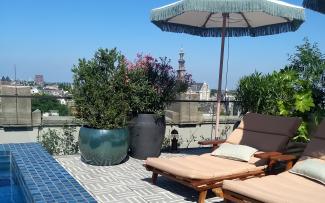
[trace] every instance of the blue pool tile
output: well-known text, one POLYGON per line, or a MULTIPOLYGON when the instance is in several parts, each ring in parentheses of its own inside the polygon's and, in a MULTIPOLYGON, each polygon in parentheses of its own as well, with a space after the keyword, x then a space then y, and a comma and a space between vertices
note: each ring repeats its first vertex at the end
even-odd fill
POLYGON ((48 154, 42 146, 36 143, 28 143, 26 144, 0 144, 0 156, 11 153, 13 165, 15 170, 15 174, 17 174, 17 179, 28 201, 40 203, 47 202, 96 202, 94 198, 55 160, 52 156, 48 154))

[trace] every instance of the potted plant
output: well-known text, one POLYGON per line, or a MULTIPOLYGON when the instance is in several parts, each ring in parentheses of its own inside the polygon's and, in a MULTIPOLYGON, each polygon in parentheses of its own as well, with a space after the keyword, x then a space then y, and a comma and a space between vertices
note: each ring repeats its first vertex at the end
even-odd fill
POLYGON ((99 49, 91 60, 79 59, 79 63, 73 67, 72 71, 74 75, 73 90, 73 97, 75 101, 77 109, 77 117, 82 119, 84 123, 79 132, 79 144, 82 160, 88 164, 97 165, 113 165, 121 163, 127 156, 129 137, 127 125, 127 121, 129 109, 128 101, 126 100, 128 92, 128 85, 126 81, 126 65, 124 56, 115 49, 110 50, 106 49, 99 49))
POLYGON ((132 112, 133 118, 129 124, 130 138, 130 155, 135 158, 141 159, 145 159, 148 157, 155 157, 159 156, 164 138, 166 125, 165 120, 164 111, 167 105, 176 98, 177 94, 187 90, 190 78, 188 74, 183 81, 177 80, 177 75, 169 63, 171 62, 166 58, 156 59, 148 55, 146 56, 138 55, 134 63, 128 62, 128 81, 130 86, 129 101, 130 107, 132 112))

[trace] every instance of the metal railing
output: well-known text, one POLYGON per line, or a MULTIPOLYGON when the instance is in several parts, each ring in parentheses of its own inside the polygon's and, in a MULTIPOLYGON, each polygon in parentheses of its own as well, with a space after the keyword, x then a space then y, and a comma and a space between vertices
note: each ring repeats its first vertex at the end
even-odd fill
MULTIPOLYGON (((82 125, 74 116, 76 112, 72 97, 68 96, 60 97, 62 96, 32 96, 10 95, 0 95, 0 127, 8 127, 12 126, 15 127, 52 126, 75 125, 82 125)), ((215 110, 216 100, 174 100, 166 109, 165 113, 167 125, 177 125, 184 126, 191 125, 214 124, 216 119, 215 110)), ((226 101, 221 102, 221 116, 220 123, 233 123, 239 120, 240 112, 239 101, 226 101)))

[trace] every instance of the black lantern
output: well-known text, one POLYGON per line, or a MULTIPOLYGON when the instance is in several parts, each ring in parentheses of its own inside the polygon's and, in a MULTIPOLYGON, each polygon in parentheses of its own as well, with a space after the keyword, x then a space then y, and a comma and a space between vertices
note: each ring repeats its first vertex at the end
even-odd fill
POLYGON ((176 153, 178 152, 178 137, 179 135, 177 130, 173 129, 171 132, 172 139, 171 142, 171 152, 176 153))

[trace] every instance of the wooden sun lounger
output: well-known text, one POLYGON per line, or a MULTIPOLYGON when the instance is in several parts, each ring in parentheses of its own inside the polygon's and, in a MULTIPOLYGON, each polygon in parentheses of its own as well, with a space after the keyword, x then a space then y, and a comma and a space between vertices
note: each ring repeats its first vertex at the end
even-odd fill
MULTIPOLYGON (((271 200, 267 198, 278 196, 283 198, 285 194, 286 197, 291 199, 291 200, 285 199, 277 200, 283 202, 323 202, 325 199, 325 188, 322 184, 300 176, 299 175, 291 174, 287 172, 284 172, 270 178, 277 178, 273 179, 274 185, 275 183, 283 185, 282 188, 286 188, 286 190, 278 189, 276 192, 270 193, 270 191, 266 194, 259 192, 260 196, 255 196, 255 198, 252 198, 252 194, 247 190, 252 190, 255 192, 256 188, 261 187, 261 183, 264 183, 264 189, 272 182, 270 179, 266 182, 264 178, 254 181, 249 183, 250 188, 245 182, 239 182, 237 183, 233 181, 229 183, 225 182, 225 188, 222 189, 224 196, 225 202, 243 203, 246 202, 258 203, 271 200), (283 180, 283 177, 287 177, 289 176, 295 180, 294 184, 283 180), (238 188, 234 189, 239 185, 245 188, 246 195, 242 194, 236 191, 244 191, 238 188), (302 194, 297 194, 300 188, 302 194), (293 191, 289 192, 290 188, 294 188, 293 191), (297 184, 298 181, 302 182, 303 179, 303 183, 297 184), (287 196, 288 194, 292 194, 293 196, 287 196), (306 193, 307 188, 310 190, 306 193), (293 197, 294 195, 295 200, 292 200, 293 197), (311 186, 314 189, 309 189, 311 186), (230 190, 231 187, 234 191, 230 190), (262 198, 265 201, 261 201, 262 198), (230 185, 228 184, 233 183, 230 185)), ((298 162, 309 158, 318 159, 325 161, 325 118, 322 123, 318 127, 316 132, 307 146, 298 162)), ((286 169, 287 171, 291 169, 293 165, 293 161, 297 159, 297 157, 290 155, 279 155, 271 158, 271 162, 282 161, 287 162, 286 169)), ((271 201, 275 201, 274 199, 271 201)))
MULTIPOLYGON (((254 171, 249 172, 241 173, 210 179, 193 179, 177 176, 145 164, 144 165, 147 170, 153 172, 152 177, 152 183, 156 185, 157 181, 158 174, 191 188, 199 192, 199 196, 198 203, 204 203, 205 199, 206 199, 207 191, 211 189, 217 196, 223 197, 223 193, 221 189, 223 179, 224 180, 240 179, 242 180, 254 177, 260 177, 265 175, 265 170, 262 169, 254 171)), ((265 152, 254 155, 258 158, 269 160, 272 156, 281 155, 281 152, 265 152)), ((274 162, 269 162, 269 167, 271 167, 270 164, 274 164, 274 162)), ((222 141, 217 141, 214 143, 222 143, 222 141)), ((213 142, 212 140, 208 142, 213 142)))
MULTIPOLYGON (((269 162, 271 157, 281 155, 281 152, 277 152, 278 150, 282 151, 289 140, 296 132, 301 122, 300 118, 286 118, 249 113, 245 115, 239 126, 226 140, 220 141, 208 141, 198 142, 202 145, 212 145, 214 149, 220 144, 226 142, 237 144, 241 144, 250 146, 254 146, 262 152, 254 155, 260 159, 268 160, 268 169, 275 161, 269 162)), ((175 174, 154 166, 145 163, 144 165, 148 171, 152 171, 152 183, 156 185, 158 175, 161 175, 195 190, 199 192, 198 202, 203 203, 206 198, 207 191, 211 189, 216 195, 223 196, 221 188, 223 180, 242 179, 242 180, 254 177, 259 177, 264 176, 266 172, 265 168, 255 168, 250 171, 231 174, 224 176, 219 176, 215 178, 209 178, 205 179, 199 178, 190 178, 180 175, 175 175, 175 174)))
MULTIPOLYGON (((225 203, 229 202, 240 203, 250 202, 253 203, 263 203, 259 201, 243 195, 241 194, 236 193, 229 190, 222 189, 223 196, 224 200, 225 203)), ((286 162, 286 171, 291 169, 293 165, 294 161, 298 160, 297 159, 297 157, 293 155, 277 155, 279 156, 270 157, 270 163, 271 165, 276 163, 279 162, 286 162)))

